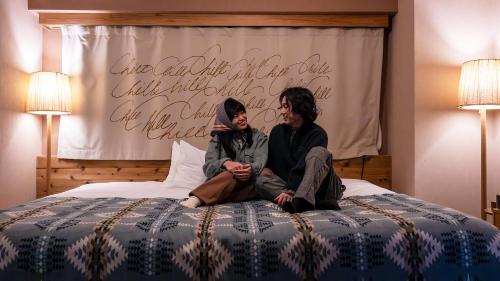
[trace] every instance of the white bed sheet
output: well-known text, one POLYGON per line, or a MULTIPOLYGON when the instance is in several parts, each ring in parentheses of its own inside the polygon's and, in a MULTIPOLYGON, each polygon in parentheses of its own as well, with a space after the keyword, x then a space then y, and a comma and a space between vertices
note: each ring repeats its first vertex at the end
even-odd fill
POLYGON ((346 187, 343 197, 344 198, 352 196, 377 195, 381 194, 394 193, 394 192, 384 188, 376 185, 364 180, 356 179, 349 179, 345 178, 347 179, 342 179, 342 182, 346 187))
POLYGON ((176 199, 180 199, 188 197, 190 190, 185 188, 166 187, 163 182, 149 181, 145 182, 118 182, 100 183, 86 184, 64 192, 52 195, 54 197, 73 197, 92 198, 107 197, 138 198, 145 198, 166 197, 176 199))
MULTIPOLYGON (((146 182, 118 182, 100 183, 86 184, 68 191, 52 195, 52 197, 78 197, 87 198, 110 197, 135 198, 147 198, 164 197, 176 199, 180 199, 188 197, 190 190, 182 187, 166 187, 164 182, 148 181, 146 182)), ((343 197, 347 197, 359 195, 371 195, 389 193, 395 193, 391 191, 373 184, 365 180, 353 179, 342 179, 344 185, 346 185, 346 190, 343 197)))

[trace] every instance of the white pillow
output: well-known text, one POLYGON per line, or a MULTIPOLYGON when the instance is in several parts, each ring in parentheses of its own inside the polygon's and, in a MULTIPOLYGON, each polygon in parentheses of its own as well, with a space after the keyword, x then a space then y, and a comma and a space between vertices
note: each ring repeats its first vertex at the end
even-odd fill
MULTIPOLYGON (((166 187, 187 189, 192 190, 207 181, 202 168, 204 164, 206 152, 195 147, 186 142, 181 140, 179 147, 179 153, 178 158, 173 155, 172 156, 171 170, 167 178, 164 182, 166 187)), ((175 152, 173 144, 172 155, 175 152)))
POLYGON ((169 172, 166 178, 166 179, 162 182, 167 184, 170 183, 174 182, 174 178, 180 161, 180 157, 181 153, 180 150, 180 146, 175 140, 172 145, 171 160, 171 162, 169 172))
POLYGON ((206 151, 201 150, 191 145, 187 142, 186 142, 182 140, 180 142, 180 150, 184 159, 183 159, 182 163, 183 162, 189 163, 195 165, 200 165, 201 170, 204 164, 206 151))

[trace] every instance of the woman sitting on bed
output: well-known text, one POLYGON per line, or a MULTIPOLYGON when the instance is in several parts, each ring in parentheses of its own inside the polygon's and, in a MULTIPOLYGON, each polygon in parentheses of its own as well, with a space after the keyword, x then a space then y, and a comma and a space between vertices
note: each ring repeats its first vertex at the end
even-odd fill
POLYGON ((190 198, 179 203, 187 207, 195 208, 201 205, 212 205, 220 203, 245 201, 258 198, 254 188, 255 180, 267 163, 268 144, 267 137, 261 132, 250 127, 247 123, 247 117, 244 105, 235 99, 229 98, 222 103, 218 105, 215 118, 215 123, 211 134, 212 138, 209 144, 205 159, 203 170, 208 180, 190 192, 190 198))

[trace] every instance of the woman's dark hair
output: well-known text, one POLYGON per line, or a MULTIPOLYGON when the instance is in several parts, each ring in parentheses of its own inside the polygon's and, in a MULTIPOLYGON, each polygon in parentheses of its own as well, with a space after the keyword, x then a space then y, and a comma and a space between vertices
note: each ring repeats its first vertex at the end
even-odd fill
MULTIPOLYGON (((227 131, 219 133, 219 139, 228 157, 234 160, 236 156, 236 153, 232 146, 232 142, 234 138, 236 133, 241 133, 233 130, 231 131, 227 131)), ((246 112, 244 105, 240 102, 232 98, 228 98, 224 103, 224 109, 231 122, 237 114, 241 112, 246 112)), ((247 123, 247 127, 242 132, 246 133, 245 138, 246 145, 252 146, 253 142, 253 135, 252 128, 247 123)), ((219 145, 219 159, 220 157, 220 153, 221 145, 219 145)))
POLYGON ((315 97, 309 89, 301 87, 293 87, 285 89, 280 95, 279 100, 280 104, 285 96, 288 103, 291 104, 291 108, 292 112, 296 113, 302 116, 306 120, 315 121, 318 115, 316 106, 315 97))

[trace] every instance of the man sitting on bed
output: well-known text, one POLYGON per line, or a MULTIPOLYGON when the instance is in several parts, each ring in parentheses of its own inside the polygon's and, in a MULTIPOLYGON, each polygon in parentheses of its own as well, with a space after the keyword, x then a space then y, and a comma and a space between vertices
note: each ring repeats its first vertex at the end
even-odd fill
POLYGON ((283 119, 283 123, 275 126, 270 133, 268 147, 268 159, 266 167, 257 179, 255 188, 257 193, 265 199, 273 201, 279 205, 286 211, 292 213, 301 212, 314 209, 331 209, 336 210, 340 209, 337 203, 345 189, 340 179, 334 172, 332 166, 332 155, 327 149, 328 139, 327 132, 314 122, 318 114, 314 96, 309 89, 298 87, 284 89, 279 98, 280 105, 279 109, 283 119))

